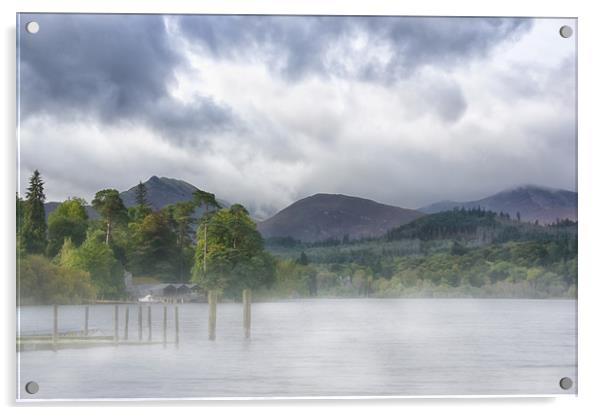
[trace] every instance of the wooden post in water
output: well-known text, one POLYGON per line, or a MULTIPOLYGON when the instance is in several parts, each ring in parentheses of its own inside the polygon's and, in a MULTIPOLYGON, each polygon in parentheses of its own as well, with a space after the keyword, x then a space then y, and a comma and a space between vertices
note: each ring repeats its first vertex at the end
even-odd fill
POLYGON ((179 310, 177 305, 176 305, 174 310, 175 326, 175 344, 178 345, 179 343, 179 310))
POLYGON ((243 292, 243 321, 244 333, 246 339, 250 338, 251 318, 251 290, 246 288, 243 292))
POLYGON ((163 344, 166 345, 167 341, 167 307, 168 306, 164 305, 163 310, 163 344))
POLYGON ((142 312, 142 307, 143 306, 139 305, 138 310, 138 341, 141 342, 142 340, 142 319, 143 321, 142 312))
POLYGON ((129 320, 129 306, 126 306, 125 313, 124 332, 124 341, 127 341, 128 339, 129 320))
POLYGON ((211 289, 208 293, 208 318, 209 340, 215 340, 216 322, 216 310, 217 296, 217 292, 211 289))
POLYGON ((151 307, 149 304, 148 309, 148 342, 151 342, 152 340, 152 326, 151 311, 151 307))
POLYGON ((114 342, 117 343, 118 343, 118 337, 119 339, 118 332, 119 325, 118 322, 118 318, 119 312, 118 305, 115 305, 114 308, 114 342))
POLYGON ((84 336, 88 336, 89 332, 89 306, 86 306, 85 309, 85 317, 84 332, 84 336))
POLYGON ((53 307, 53 333, 52 337, 53 343, 53 347, 57 347, 56 346, 58 339, 58 305, 55 304, 53 307))

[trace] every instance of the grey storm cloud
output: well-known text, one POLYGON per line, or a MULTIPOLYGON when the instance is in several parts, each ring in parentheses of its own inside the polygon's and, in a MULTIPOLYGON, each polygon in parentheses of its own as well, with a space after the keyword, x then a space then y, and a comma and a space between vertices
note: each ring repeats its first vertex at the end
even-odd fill
MULTIPOLYGON (((38 14, 21 16, 24 21, 34 17, 41 25, 40 35, 21 34, 20 43, 20 83, 21 115, 24 120, 31 114, 58 115, 63 118, 96 118, 102 123, 143 122, 177 144, 200 142, 204 133, 245 129, 244 122, 238 118, 235 110, 209 96, 196 97, 194 102, 185 104, 170 97, 168 90, 176 81, 173 71, 188 64, 183 52, 170 43, 164 16, 158 15, 111 15, 38 14)), ((354 75, 365 81, 389 82, 412 73, 421 65, 436 65, 451 66, 465 62, 468 58, 486 54, 491 47, 514 33, 519 34, 530 27, 531 19, 484 18, 460 18, 289 16, 212 16, 172 16, 181 34, 195 47, 200 47, 220 59, 259 59, 289 80, 299 79, 308 74, 349 77, 349 70, 336 59, 326 60, 327 52, 359 32, 367 35, 370 42, 385 42, 394 52, 387 61, 364 60, 354 75)), ((439 95, 434 108, 444 121, 452 121, 461 116, 467 106, 461 90, 453 85, 433 85, 439 95)))
POLYGON ((426 100, 432 107, 431 109, 437 114, 442 121, 449 123, 456 121, 465 113, 468 105, 465 97, 460 87, 457 83, 449 81, 440 82, 433 82, 426 88, 423 93, 426 100))
POLYGON ((365 34, 372 43, 383 42, 391 48, 392 56, 385 62, 367 59, 363 62, 358 75, 361 80, 390 82, 413 73, 416 68, 425 65, 453 65, 466 63, 469 58, 486 55, 494 45, 511 36, 519 36, 531 28, 532 18, 463 18, 364 16, 345 17, 340 16, 214 16, 203 18, 196 16, 182 16, 178 20, 180 30, 184 36, 195 41, 198 45, 217 57, 227 59, 245 57, 251 61, 261 54, 270 62, 270 67, 291 79, 298 79, 307 74, 320 74, 326 76, 349 76, 348 70, 337 61, 331 62, 325 59, 328 51, 342 41, 349 40, 359 33, 365 34))
POLYGON ((97 118, 101 123, 134 122, 141 121, 175 139, 180 139, 192 132, 196 133, 231 128, 234 123, 234 115, 230 109, 217 103, 210 97, 199 97, 191 104, 184 104, 171 98, 168 92, 171 85, 175 82, 174 69, 186 63, 182 54, 170 45, 164 18, 158 15, 88 15, 66 14, 37 14, 20 18, 25 21, 33 19, 39 22, 41 29, 37 35, 22 34, 20 40, 20 105, 22 120, 33 114, 44 114, 66 118, 97 118))
POLYGON ((180 178, 232 201, 239 201, 264 217, 299 198, 320 192, 345 193, 406 207, 416 207, 445 199, 470 200, 516 184, 532 183, 573 189, 576 175, 575 130, 575 50, 568 39, 559 38, 555 20, 520 18, 486 18, 315 16, 134 15, 33 14, 19 16, 22 23, 35 19, 41 26, 38 34, 19 33, 19 90, 21 125, 21 187, 33 168, 42 171, 54 201, 74 194, 88 198, 101 187, 126 188, 153 175, 180 178))

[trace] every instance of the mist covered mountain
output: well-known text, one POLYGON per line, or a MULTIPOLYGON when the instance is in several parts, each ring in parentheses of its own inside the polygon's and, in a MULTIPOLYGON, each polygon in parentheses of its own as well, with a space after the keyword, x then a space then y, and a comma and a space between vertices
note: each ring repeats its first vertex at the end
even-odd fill
POLYGON ((522 220, 532 222, 536 220, 543 224, 553 222, 557 219, 565 219, 577 220, 577 192, 532 185, 525 185, 500 192, 488 197, 473 201, 464 202, 444 201, 433 204, 417 209, 424 213, 430 214, 463 207, 468 209, 479 207, 486 210, 509 213, 514 218, 519 211, 522 220))

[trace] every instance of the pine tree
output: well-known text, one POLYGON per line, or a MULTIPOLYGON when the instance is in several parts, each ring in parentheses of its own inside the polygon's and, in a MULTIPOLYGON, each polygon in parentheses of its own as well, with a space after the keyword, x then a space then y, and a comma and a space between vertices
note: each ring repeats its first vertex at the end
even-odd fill
POLYGON ((18 243, 19 243, 21 236, 23 225, 24 213, 25 203, 21 197, 20 197, 18 191, 16 194, 16 227, 17 239, 18 243))
POLYGON ((148 206, 147 195, 147 190, 145 185, 140 181, 135 190, 135 200, 137 205, 144 206, 148 206))
POLYGON ((26 252, 30 253, 39 254, 45 252, 47 235, 46 234, 47 229, 44 206, 45 199, 44 190, 44 183, 38 170, 35 170, 29 181, 29 186, 27 190, 23 215, 23 220, 21 236, 21 241, 26 252))
POLYGON ((309 264, 309 260, 307 256, 303 250, 299 258, 298 257, 297 263, 301 265, 305 266, 309 264))

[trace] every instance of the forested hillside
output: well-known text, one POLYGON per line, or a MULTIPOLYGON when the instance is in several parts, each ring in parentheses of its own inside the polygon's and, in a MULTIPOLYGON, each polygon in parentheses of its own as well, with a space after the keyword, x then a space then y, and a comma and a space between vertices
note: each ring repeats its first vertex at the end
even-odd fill
POLYGON ((267 247, 275 255, 293 260, 303 257, 315 272, 318 290, 322 295, 423 296, 528 297, 533 298, 575 296, 577 281, 577 223, 566 219, 546 226, 513 220, 507 215, 479 209, 456 209, 423 217, 390 231, 385 237, 345 243, 333 240, 322 243, 306 244, 287 238, 267 240, 267 247))

